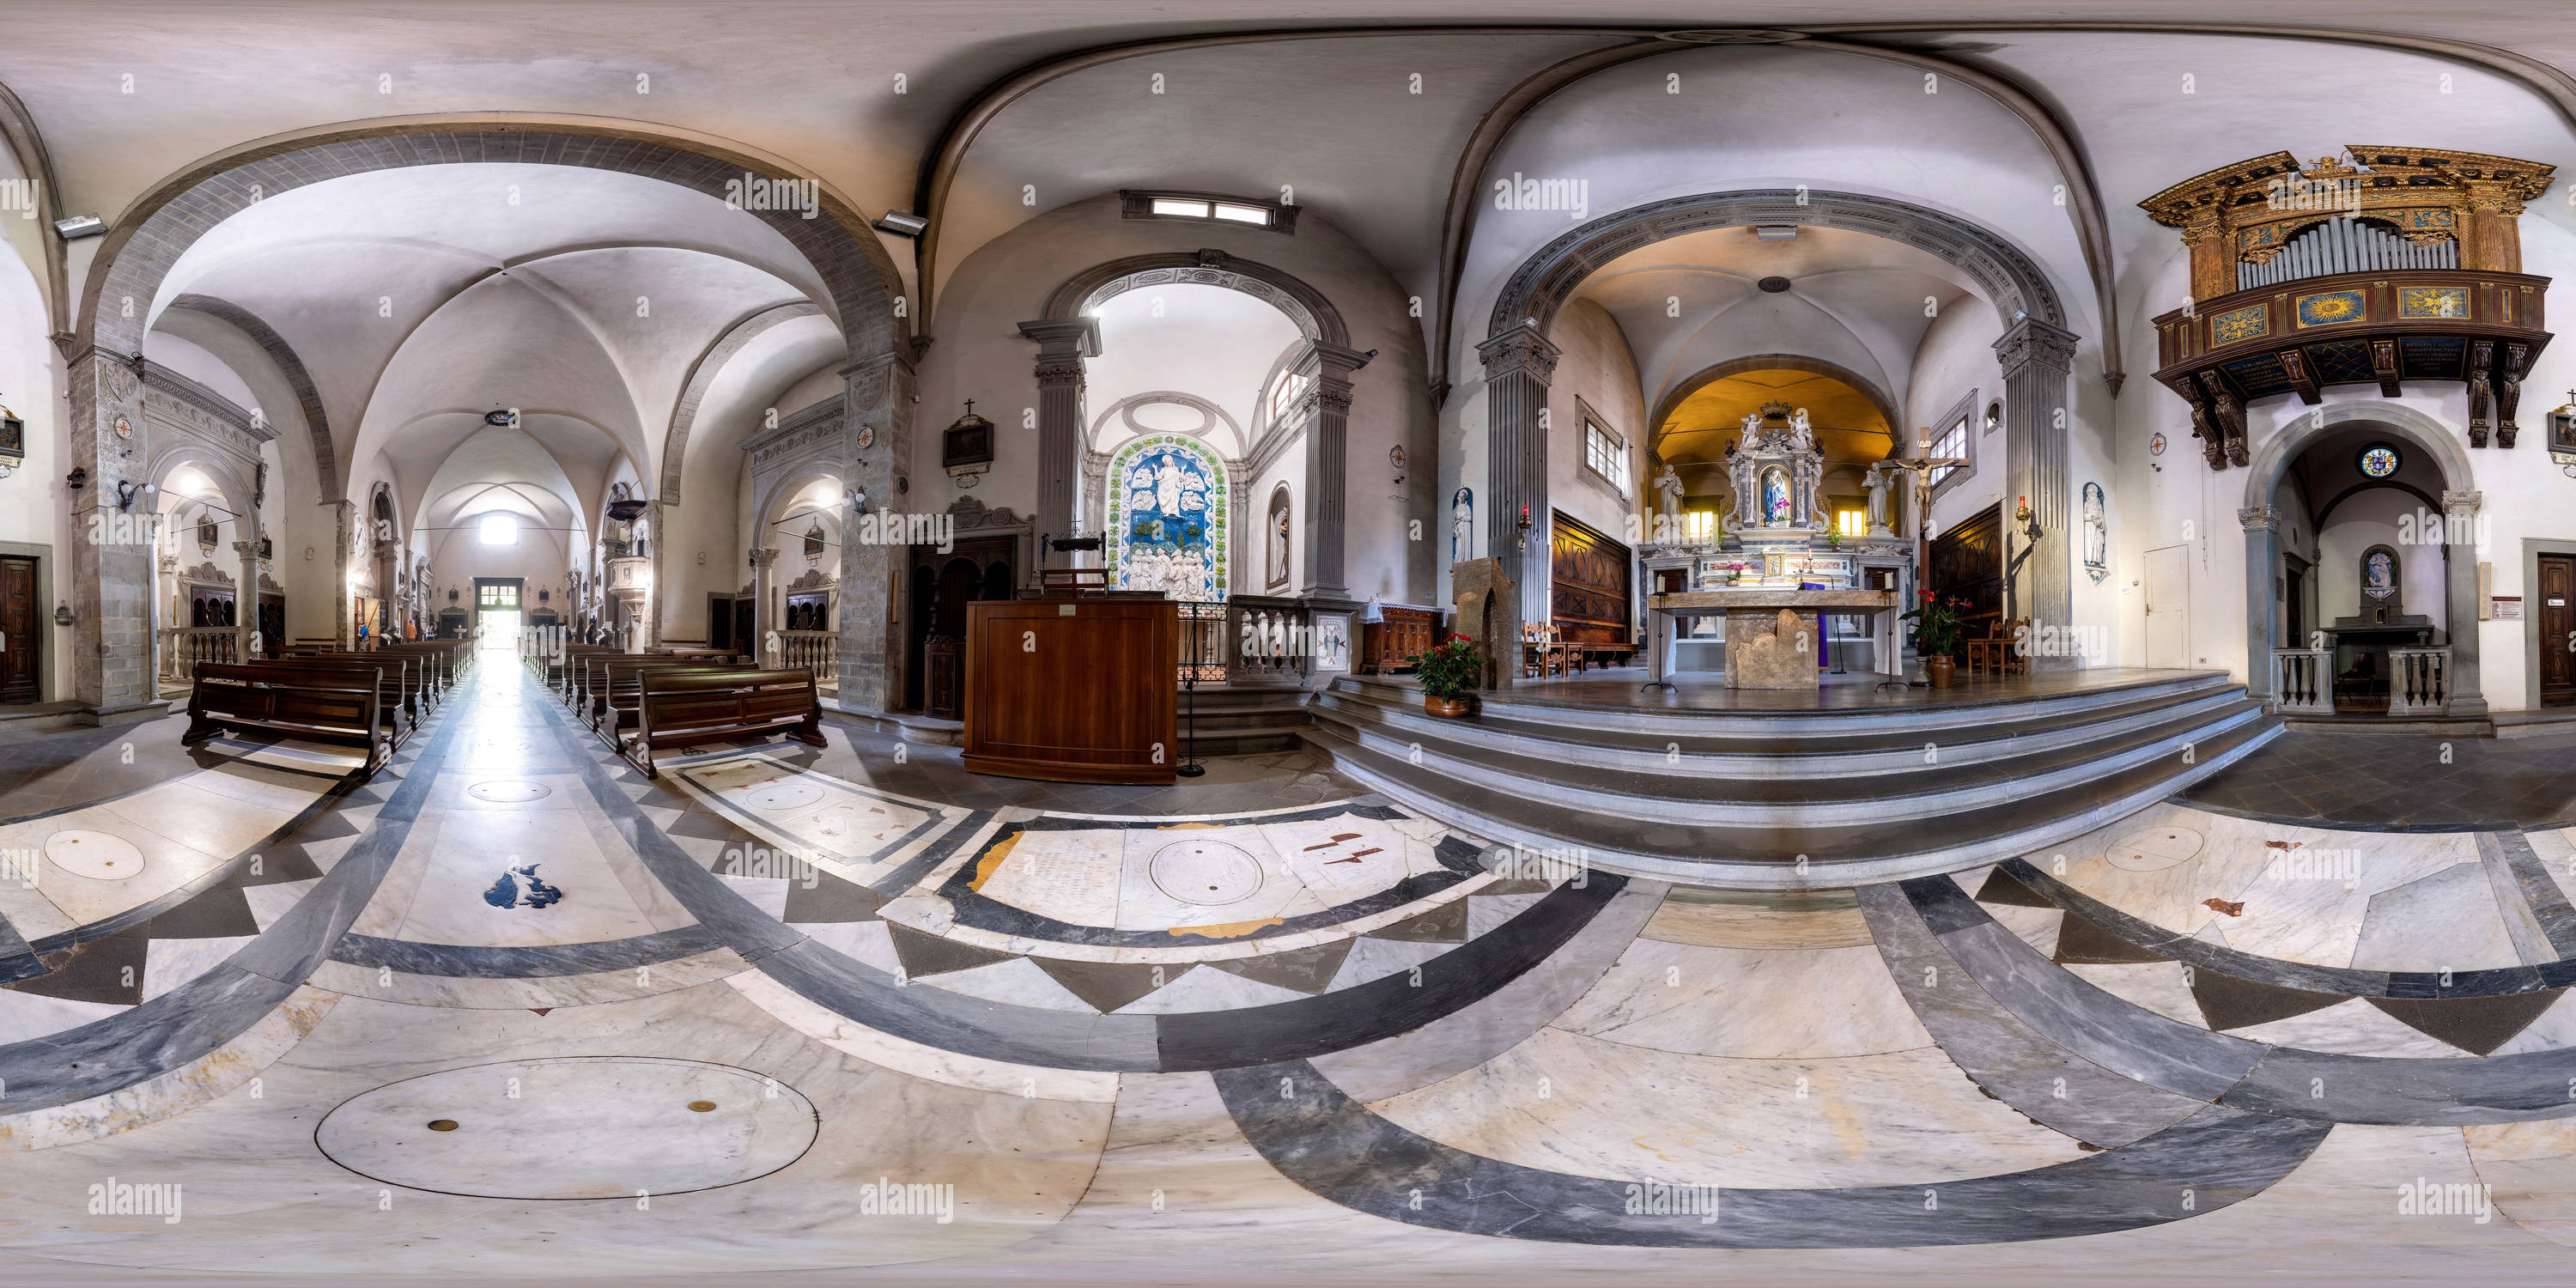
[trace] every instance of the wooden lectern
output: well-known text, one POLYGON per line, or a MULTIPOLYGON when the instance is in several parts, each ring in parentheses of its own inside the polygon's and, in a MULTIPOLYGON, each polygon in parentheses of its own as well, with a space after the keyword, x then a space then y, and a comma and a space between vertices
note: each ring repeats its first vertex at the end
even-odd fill
POLYGON ((974 601, 967 604, 964 767, 972 772, 1051 781, 1121 784, 1172 784, 1183 753, 1177 739, 1177 604, 1166 598, 1057 595, 1042 598, 974 601))

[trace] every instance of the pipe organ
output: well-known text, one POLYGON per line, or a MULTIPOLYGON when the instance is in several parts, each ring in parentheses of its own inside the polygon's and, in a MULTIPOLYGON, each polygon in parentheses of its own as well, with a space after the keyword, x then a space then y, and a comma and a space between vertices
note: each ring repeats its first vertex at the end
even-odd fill
POLYGON ((2549 165, 2492 155, 2442 150, 2356 145, 2303 167, 2284 151, 2225 166, 2181 182, 2139 203, 2156 221, 2178 230, 2191 258, 2191 303, 2155 319, 2159 340, 2157 380, 2188 403, 2205 460, 2215 470, 2248 463, 2247 408, 2262 399, 2292 393, 2314 406, 2327 385, 2376 382, 2383 397, 2398 397, 2406 380, 2459 381, 2468 388, 2471 446, 2515 446, 2520 382, 2551 337, 2543 325, 2547 278, 2522 274, 2517 221, 2526 203, 2545 194, 2554 172, 2549 165))

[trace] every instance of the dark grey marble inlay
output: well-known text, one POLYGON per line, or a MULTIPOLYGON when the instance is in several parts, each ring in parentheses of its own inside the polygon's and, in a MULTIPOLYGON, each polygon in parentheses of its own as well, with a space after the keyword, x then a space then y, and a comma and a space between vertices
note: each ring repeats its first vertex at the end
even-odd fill
POLYGON ((1698 1193, 1716 1199, 1714 1221, 1697 1214, 1653 1215, 1632 1211, 1634 1201, 1652 1196, 1639 1184, 1543 1170, 1479 1156, 1413 1133, 1352 1100, 1308 1063, 1297 1061, 1214 1072, 1217 1088, 1243 1134, 1284 1175, 1331 1202, 1385 1219, 1466 1233, 1585 1244, 1748 1248, 1901 1247, 2015 1242, 2137 1229, 2216 1210, 2263 1191, 2305 1160, 2328 1135, 2328 1125, 2208 1107, 2153 1136, 2076 1161, 2019 1173, 1912 1185, 1801 1189, 1712 1189, 1698 1193))
POLYGON ((1856 892, 1873 941, 1906 1001, 1943 1052, 1986 1092, 2038 1123, 2095 1146, 2123 1145, 2160 1131, 2206 1107, 2204 1102, 2160 1090, 2101 1068, 2043 1037, 1989 996, 1946 950, 1895 884, 1863 887, 1856 892))
POLYGON ((688 927, 620 940, 545 946, 501 947, 424 943, 345 933, 332 950, 331 959, 349 965, 437 977, 498 979, 564 976, 624 970, 663 963, 724 947, 721 937, 705 926, 688 927))

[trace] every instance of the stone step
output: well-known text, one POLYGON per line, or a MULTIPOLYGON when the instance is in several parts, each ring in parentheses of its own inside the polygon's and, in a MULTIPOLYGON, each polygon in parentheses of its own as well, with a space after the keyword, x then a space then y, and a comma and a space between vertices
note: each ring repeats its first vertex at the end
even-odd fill
POLYGON ((1827 768, 1801 775, 1742 776, 1710 768, 1707 759, 1674 758, 1646 766, 1609 765, 1589 745, 1561 744, 1546 756, 1498 749, 1463 738, 1382 724, 1352 707, 1319 709, 1320 721, 1362 746, 1464 782, 1513 782, 1538 798, 1625 817, 1690 825, 1749 826, 1825 826, 1944 815, 1986 808, 1999 801, 2079 784, 2216 739, 2238 725, 2265 720, 2262 706, 2239 691, 2215 705, 2194 704, 2143 725, 2127 721, 2086 738, 2063 740, 2022 752, 1962 761, 1941 759, 1937 742, 1913 751, 1910 770, 1851 775, 1827 768))
POLYGON ((2174 693, 2160 691, 2111 706, 2046 707, 1965 727, 1890 729, 1799 737, 1609 730, 1536 722, 1486 711, 1459 720, 1428 716, 1414 694, 1390 694, 1376 688, 1335 688, 1316 697, 1317 719, 1357 722, 1371 717, 1414 738, 1466 741, 1507 752, 1558 758, 1570 743, 1582 748, 1590 764, 1655 772, 1681 765, 1697 772, 1744 778, 1797 778, 1915 772, 1925 766, 1927 743, 1937 764, 1955 765, 2029 755, 2158 725, 2195 714, 2212 714, 2246 701, 2242 685, 2209 684, 2174 693))
MULTIPOLYGON (((1787 750, 1787 740, 1921 735, 1917 740, 1966 741, 1975 731, 2023 721, 2086 715, 2157 700, 2171 701, 2239 687, 2223 671, 2160 672, 2129 680, 2056 689, 2004 685, 1989 689, 1975 682, 1933 698, 1920 689, 1903 701, 1885 701, 1867 687, 1829 691, 1828 700, 1850 705, 1819 707, 1810 691, 1782 692, 1778 710, 1738 705, 1717 709, 1668 706, 1654 698, 1623 706, 1546 695, 1547 685, 1533 684, 1478 696, 1478 720, 1510 720, 1548 730, 1650 735, 1660 739, 1743 738, 1767 740, 1773 750, 1787 750)), ((1418 688, 1404 678, 1347 676, 1335 679, 1327 694, 1370 693, 1389 698, 1418 697, 1418 688)))
POLYGON ((1982 808, 1923 818, 1891 818, 1824 826, 1684 824, 1582 808, 1551 797, 1542 785, 1523 780, 1464 781, 1356 741, 1324 722, 1304 735, 1310 745, 1333 758, 1339 771, 1421 813, 1488 840, 1579 854, 1582 861, 1601 868, 1693 884, 1749 889, 1828 888, 1932 874, 2039 851, 2143 808, 2234 762, 2279 734, 2280 724, 2268 717, 2235 721, 2195 745, 2188 764, 2178 753, 2162 755, 2052 790, 2017 794, 1982 808))

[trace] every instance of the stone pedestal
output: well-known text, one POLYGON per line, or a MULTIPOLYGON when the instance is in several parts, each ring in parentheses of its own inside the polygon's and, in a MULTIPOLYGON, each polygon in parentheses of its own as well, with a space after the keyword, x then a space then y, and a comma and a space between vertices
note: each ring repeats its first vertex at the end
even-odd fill
POLYGON ((1814 687, 1819 681, 1820 671, 1816 657, 1821 628, 1819 616, 1785 609, 1735 611, 1727 613, 1725 685, 1731 688, 1789 689, 1814 687))

